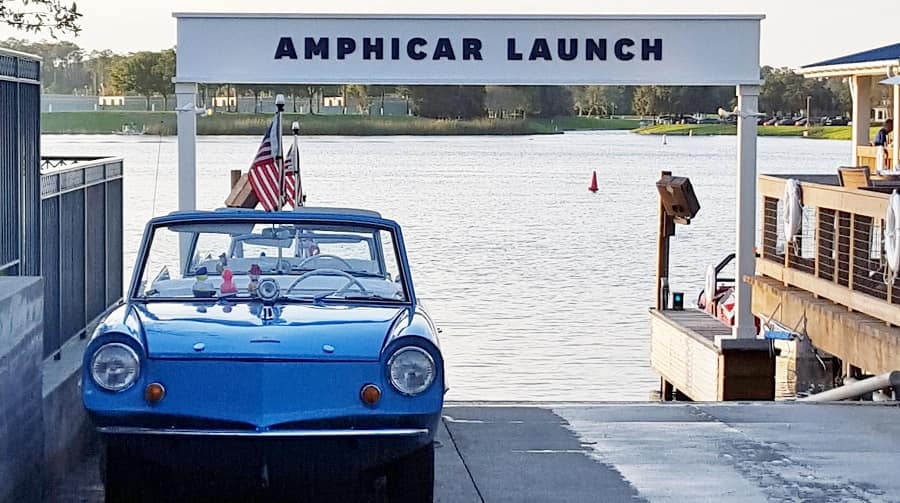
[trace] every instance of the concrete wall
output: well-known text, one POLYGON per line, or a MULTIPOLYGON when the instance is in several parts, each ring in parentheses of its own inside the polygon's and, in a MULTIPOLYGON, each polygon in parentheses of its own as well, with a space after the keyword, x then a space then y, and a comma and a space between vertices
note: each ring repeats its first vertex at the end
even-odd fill
POLYGON ((81 371, 81 359, 88 341, 75 335, 60 349, 61 357, 58 361, 51 358, 44 361, 43 376, 43 436, 44 486, 45 491, 71 473, 72 468, 81 464, 85 456, 92 448, 96 439, 93 426, 86 413, 82 403, 80 383, 81 371))
POLYGON ((0 503, 40 500, 43 487, 43 447, 44 441, 42 391, 42 335, 43 289, 40 278, 28 277, 0 277, 0 503))
POLYGON ((82 404, 79 384, 81 360, 87 341, 77 336, 70 338, 59 352, 60 358, 43 358, 43 286, 40 277, 0 277, 0 503, 40 502, 53 484, 61 479, 80 463, 94 440, 93 430, 82 404))
MULTIPOLYGON (((116 110, 123 111, 146 111, 146 98, 139 96, 126 96, 125 106, 112 106, 102 107, 98 105, 98 96, 85 96, 50 94, 43 94, 41 102, 41 112, 61 112, 84 111, 116 110)), ((150 106, 156 111, 164 111, 164 100, 160 97, 152 97, 150 106)), ((165 110, 174 110, 175 104, 174 96, 169 98, 165 110)))

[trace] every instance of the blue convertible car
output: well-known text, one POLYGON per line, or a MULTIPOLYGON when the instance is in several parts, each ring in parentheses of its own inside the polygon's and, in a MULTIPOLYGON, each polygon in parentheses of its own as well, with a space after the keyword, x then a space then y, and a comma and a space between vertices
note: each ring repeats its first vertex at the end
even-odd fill
POLYGON ((433 323, 416 299, 399 225, 367 210, 302 209, 272 213, 234 209, 205 212, 180 212, 151 220, 146 229, 126 301, 96 329, 84 356, 83 403, 105 440, 103 466, 107 501, 190 499, 182 491, 221 489, 234 498, 244 489, 294 491, 307 480, 326 481, 333 486, 354 482, 380 486, 390 501, 432 502, 434 474, 433 440, 439 423, 445 389, 443 362, 433 323))

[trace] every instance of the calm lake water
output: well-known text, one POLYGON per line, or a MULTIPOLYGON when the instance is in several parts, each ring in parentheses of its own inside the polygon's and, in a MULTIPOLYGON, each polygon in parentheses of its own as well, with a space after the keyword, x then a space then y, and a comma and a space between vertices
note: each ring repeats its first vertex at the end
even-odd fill
MULTIPOLYGON (((688 303, 695 302, 707 266, 734 250, 734 192, 736 141, 735 137, 670 137, 664 146, 661 139, 624 132, 588 132, 526 137, 307 137, 302 140, 302 174, 309 205, 373 208, 403 225, 417 290, 443 332, 441 341, 448 367, 449 400, 645 400, 659 382, 649 366, 647 307, 653 304, 657 198, 654 182, 663 168, 691 178, 702 209, 691 226, 679 226, 673 245, 671 288, 685 291, 688 303), (597 171, 601 187, 597 195, 587 191, 592 169, 597 171)), ((129 277, 143 227, 148 218, 174 210, 177 203, 175 138, 52 135, 42 137, 44 155, 105 155, 125 157, 125 237, 126 273, 129 277)), ((198 206, 207 209, 222 206, 229 189, 229 169, 248 168, 261 137, 201 137, 198 146, 198 206)), ((760 173, 832 172, 850 160, 850 142, 760 137, 758 162, 760 173)))

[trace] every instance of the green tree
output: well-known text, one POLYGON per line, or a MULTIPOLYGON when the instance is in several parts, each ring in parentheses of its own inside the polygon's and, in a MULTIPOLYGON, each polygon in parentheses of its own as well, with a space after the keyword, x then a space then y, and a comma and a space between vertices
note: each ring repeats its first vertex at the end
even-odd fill
POLYGON ((411 87, 407 86, 397 86, 395 89, 395 94, 405 99, 406 105, 406 115, 410 115, 410 100, 412 95, 412 91, 411 87))
POLYGON ((568 88, 560 86, 529 86, 527 90, 530 100, 529 111, 539 117, 548 118, 571 115, 574 109, 572 94, 568 88))
POLYGON ((848 116, 852 113, 852 99, 848 83, 841 78, 830 78, 825 85, 834 97, 834 109, 827 114, 831 115, 848 116))
POLYGON ((573 92, 573 104, 578 116, 590 116, 599 115, 599 110, 603 104, 602 91, 602 86, 577 86, 573 92))
POLYGON ((61 0, 0 0, 0 24, 5 24, 15 29, 36 33, 47 30, 51 37, 56 38, 57 33, 69 33, 76 34, 80 32, 78 21, 81 16, 74 1, 71 5, 65 5, 61 0))
POLYGON ((372 96, 379 100, 379 115, 384 114, 385 96, 396 92, 398 86, 382 85, 370 85, 366 86, 366 96, 372 96))
POLYGON ((528 108, 530 104, 530 96, 524 88, 519 86, 486 86, 485 93, 485 106, 499 118, 504 118, 512 114, 523 114, 528 108))
POLYGON ((236 96, 245 95, 243 96, 249 95, 253 96, 254 100, 253 113, 256 114, 260 113, 259 101, 260 95, 266 90, 264 85, 257 85, 239 84, 234 86, 235 90, 236 96))
POLYGON ((157 53, 142 51, 133 54, 115 64, 111 72, 111 76, 114 86, 126 92, 134 92, 146 98, 146 109, 151 110, 150 99, 159 88, 159 76, 155 68, 159 58, 157 53))
POLYGON ((632 100, 634 113, 641 115, 654 115, 665 112, 671 111, 673 107, 673 90, 671 87, 655 86, 639 86, 635 89, 632 100))
POLYGON ((350 100, 354 100, 356 102, 358 113, 363 114, 368 113, 368 91, 367 86, 360 84, 354 84, 342 86, 341 93, 343 97, 345 107, 349 107, 350 100))
POLYGON ((780 116, 785 115, 789 116, 800 110, 805 109, 806 98, 809 94, 808 85, 802 75, 797 74, 789 68, 776 68, 765 66, 760 70, 764 81, 760 91, 760 110, 770 114, 780 116))
POLYGON ((156 81, 156 86, 154 91, 162 96, 164 101, 164 110, 168 110, 168 97, 174 93, 174 86, 173 79, 175 75, 176 55, 174 49, 167 49, 157 53, 156 61, 151 70, 156 81))
POLYGON ((96 95, 114 93, 117 91, 112 84, 111 77, 111 72, 112 68, 116 62, 124 57, 115 54, 110 50, 104 50, 102 51, 92 51, 88 56, 85 62, 85 68, 89 75, 91 92, 96 95))
POLYGON ((43 61, 41 68, 41 79, 43 92, 69 94, 78 89, 82 89, 90 84, 90 78, 87 72, 84 59, 84 51, 74 43, 65 41, 52 41, 32 42, 10 38, 3 41, 3 46, 19 51, 30 53, 40 56, 43 61))
POLYGON ((413 100, 416 105, 419 115, 425 117, 447 119, 472 119, 485 116, 485 98, 486 92, 484 86, 417 86, 412 89, 413 100))

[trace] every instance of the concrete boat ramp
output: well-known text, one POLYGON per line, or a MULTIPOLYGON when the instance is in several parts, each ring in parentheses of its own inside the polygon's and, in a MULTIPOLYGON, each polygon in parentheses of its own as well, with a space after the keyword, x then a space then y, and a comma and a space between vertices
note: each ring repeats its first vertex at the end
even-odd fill
MULTIPOLYGON (((900 408, 895 404, 811 404, 770 402, 741 404, 644 403, 534 405, 455 403, 447 405, 436 451, 436 501, 441 503, 602 502, 638 501, 657 502, 727 501, 732 502, 900 502, 900 408)), ((103 499, 94 456, 53 491, 48 500, 56 502, 97 502, 103 499)))

